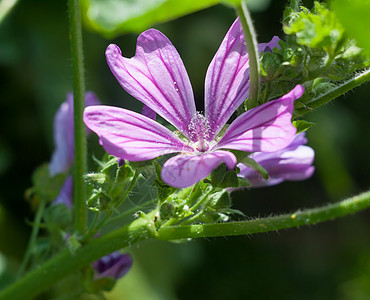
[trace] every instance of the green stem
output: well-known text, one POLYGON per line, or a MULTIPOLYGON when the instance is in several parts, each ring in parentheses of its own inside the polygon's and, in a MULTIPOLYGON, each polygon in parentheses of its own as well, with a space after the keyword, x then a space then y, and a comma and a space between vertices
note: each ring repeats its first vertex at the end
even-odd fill
POLYGON ((345 82, 331 90, 317 97, 312 99, 307 105, 310 109, 304 108, 300 108, 295 110, 295 114, 299 117, 307 113, 320 106, 321 106, 342 95, 354 88, 370 80, 370 69, 368 69, 355 76, 351 79, 345 82))
POLYGON ((27 266, 34 248, 38 234, 42 217, 46 204, 46 199, 42 198, 38 206, 30 238, 25 255, 18 274, 18 278, 22 275, 27 266))
POLYGON ((79 232, 82 233, 85 229, 87 221, 87 211, 85 203, 86 189, 83 178, 83 174, 87 172, 87 164, 86 159, 87 155, 86 136, 86 129, 83 120, 83 111, 85 107, 85 89, 84 68, 83 45, 82 38, 81 19, 78 0, 68 0, 68 5, 70 17, 70 28, 71 50, 73 73, 74 114, 74 130, 75 152, 74 177, 74 200, 73 204, 75 221, 74 222, 74 229, 79 232))
POLYGON ((230 236, 250 234, 272 231, 306 225, 310 225, 340 217, 360 211, 370 207, 370 191, 359 195, 336 203, 327 205, 319 208, 305 210, 296 212, 292 214, 286 214, 278 216, 237 222, 221 223, 198 225, 173 226, 162 228, 158 231, 157 238, 163 240, 168 240, 190 238, 198 238, 224 236, 230 236))
MULTIPOLYGON (((15 300, 30 299, 45 290, 53 286, 60 280, 76 270, 80 269, 103 256, 122 248, 143 240, 155 237, 162 240, 175 240, 179 239, 242 235, 273 231, 305 225, 310 225, 355 213, 370 207, 370 191, 340 202, 313 209, 309 209, 279 216, 239 222, 220 223, 200 225, 170 226, 165 228, 161 228, 158 232, 153 232, 154 228, 148 222, 145 218, 140 218, 136 220, 129 225, 92 240, 88 243, 82 246, 73 254, 67 249, 59 253, 33 271, 0 292, 0 300, 6 300, 10 299, 15 300)), ((151 220, 154 216, 155 211, 147 215, 147 219, 151 220)))
POLYGON ((0 300, 26 300, 31 299, 40 293, 52 287, 62 279, 70 274, 74 271, 80 269, 104 256, 117 250, 131 245, 137 242, 148 238, 152 236, 152 231, 148 229, 147 221, 140 218, 130 224, 115 231, 93 240, 77 249, 73 255, 69 249, 65 249, 51 258, 43 264, 27 274, 22 278, 13 283, 13 284, 0 292, 0 300))
POLYGON ((110 220, 105 224, 108 225, 109 225, 117 221, 142 209, 148 206, 153 205, 157 202, 154 200, 150 200, 146 202, 140 205, 141 206, 134 207, 117 216, 110 218, 110 220))
POLYGON ((259 66, 258 47, 256 35, 251 17, 249 12, 245 1, 243 1, 235 8, 240 21, 241 25, 242 26, 249 57, 249 70, 250 74, 249 83, 249 94, 247 104, 247 110, 257 106, 258 102, 259 82, 260 67, 259 66))

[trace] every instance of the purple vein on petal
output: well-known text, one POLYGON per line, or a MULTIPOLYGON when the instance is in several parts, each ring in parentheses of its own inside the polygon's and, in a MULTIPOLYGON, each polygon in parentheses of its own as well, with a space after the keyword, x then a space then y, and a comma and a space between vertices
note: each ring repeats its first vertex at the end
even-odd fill
POLYGON ((171 43, 163 34, 156 30, 150 29, 139 36, 137 44, 135 56, 129 59, 122 57, 120 49, 114 45, 110 45, 107 49, 106 53, 108 63, 113 73, 121 85, 126 91, 149 107, 179 129, 184 135, 188 135, 187 127, 196 112, 192 88, 185 68, 179 55, 174 47, 171 43))
POLYGON ((210 65, 206 75, 205 90, 205 114, 209 121, 213 134, 212 138, 219 132, 237 108, 248 96, 248 86, 249 75, 248 70, 249 62, 248 55, 240 23, 237 18, 227 33, 210 65))
POLYGON ((95 106, 85 110, 84 115, 85 124, 93 131, 98 134, 102 145, 109 154, 125 159, 134 161, 147 160, 166 154, 185 151, 190 152, 194 150, 187 145, 172 132, 163 126, 151 119, 137 113, 127 110, 119 108, 106 106, 95 106))
POLYGON ((297 85, 292 91, 278 99, 264 104, 246 112, 238 117, 229 127, 222 138, 218 143, 214 149, 224 148, 229 149, 234 149, 251 152, 260 151, 268 152, 272 151, 276 151, 288 145, 294 137, 296 131, 295 127, 291 124, 291 118, 294 107, 293 102, 302 95, 304 90, 302 86, 297 85))

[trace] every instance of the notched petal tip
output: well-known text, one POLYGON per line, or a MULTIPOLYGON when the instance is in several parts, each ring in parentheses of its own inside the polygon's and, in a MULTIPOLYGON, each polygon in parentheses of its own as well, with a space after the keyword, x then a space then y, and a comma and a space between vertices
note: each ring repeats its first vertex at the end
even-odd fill
POLYGON ((107 48, 105 52, 107 59, 110 57, 114 58, 114 59, 122 55, 122 52, 120 48, 115 44, 110 44, 107 48))

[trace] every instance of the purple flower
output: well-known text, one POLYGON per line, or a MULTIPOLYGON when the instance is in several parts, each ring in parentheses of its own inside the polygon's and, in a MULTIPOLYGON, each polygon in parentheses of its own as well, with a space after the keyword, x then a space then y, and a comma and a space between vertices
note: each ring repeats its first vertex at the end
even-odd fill
POLYGON ((72 205, 73 187, 73 181, 72 176, 68 176, 65 181, 56 199, 54 200, 53 204, 56 205, 61 204, 65 204, 68 209, 71 209, 72 205))
POLYGON ((301 133, 296 135, 292 143, 285 148, 278 151, 269 153, 257 152, 250 155, 255 161, 265 168, 269 175, 269 178, 266 182, 257 171, 251 169, 240 163, 238 166, 240 169, 238 176, 244 177, 250 181, 252 187, 258 187, 274 185, 278 184, 286 180, 293 181, 303 180, 311 177, 315 169, 312 165, 314 158, 314 149, 304 145, 308 141, 305 137, 305 133, 301 133))
MULTIPOLYGON (((208 69, 205 81, 205 110, 204 115, 196 111, 192 88, 186 70, 178 53, 169 40, 159 31, 152 29, 147 30, 138 37, 135 57, 129 59, 121 56, 121 50, 115 45, 109 45, 106 51, 107 62, 111 70, 121 85, 126 91, 177 128, 179 133, 172 132, 152 119, 128 110, 109 106, 92 106, 85 109, 84 116, 85 124, 99 136, 101 144, 109 154, 131 161, 140 161, 152 159, 165 154, 181 153, 169 159, 163 166, 161 175, 164 182, 172 186, 180 188, 190 186, 209 175, 220 163, 225 163, 230 170, 236 167, 237 160, 233 153, 221 149, 232 149, 250 152, 262 151, 267 152, 276 151, 285 147, 291 142, 296 132, 295 128, 291 123, 294 100, 300 97, 304 91, 301 85, 296 86, 292 91, 280 98, 250 110, 239 116, 226 130, 223 136, 220 136, 221 130, 232 115, 248 96, 249 86, 249 59, 240 22, 236 20, 227 33, 208 69)), ((279 38, 275 37, 269 44, 259 44, 259 50, 263 51, 266 47, 274 48, 279 38)))
MULTIPOLYGON (((66 101, 62 103, 57 112, 54 119, 54 136, 55 150, 52 156, 51 161, 49 164, 49 168, 50 176, 55 176, 56 174, 68 172, 70 168, 74 161, 74 132, 73 99, 73 93, 68 93, 66 101)), ((86 92, 85 97, 85 102, 86 106, 94 105, 98 105, 101 103, 93 92, 86 92)))
POLYGON ((117 251, 103 257, 97 261, 95 261, 92 265, 96 272, 96 278, 108 277, 112 277, 116 279, 116 280, 124 276, 128 272, 132 265, 132 258, 130 254, 122 254, 118 251, 117 251))
MULTIPOLYGON (((74 161, 74 127, 73 104, 73 94, 69 93, 65 102, 61 104, 54 118, 54 134, 55 150, 52 156, 51 161, 49 164, 49 171, 51 177, 61 173, 67 173, 74 161)), ((54 204, 65 204, 70 209, 72 205, 73 183, 72 176, 68 176, 63 185, 57 197, 54 201, 54 204)), ((86 92, 85 101, 86 106, 100 104, 100 102, 93 92, 86 92)))

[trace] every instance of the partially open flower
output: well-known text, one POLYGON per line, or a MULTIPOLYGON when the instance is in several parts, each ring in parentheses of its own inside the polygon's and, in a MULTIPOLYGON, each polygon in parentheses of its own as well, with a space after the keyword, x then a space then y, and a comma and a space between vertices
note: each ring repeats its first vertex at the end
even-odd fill
POLYGON ((132 258, 130 254, 121 254, 118 250, 112 253, 101 258, 97 261, 91 264, 96 272, 96 278, 108 277, 112 277, 116 279, 116 280, 124 276, 130 269, 132 265, 132 258))
POLYGON ((249 155, 268 172, 269 178, 267 181, 256 171, 240 163, 238 166, 240 170, 239 176, 243 177, 249 180, 251 187, 258 187, 274 185, 278 184, 284 181, 297 181, 306 179, 312 176, 315 169, 312 165, 314 158, 314 150, 310 147, 303 145, 308 142, 305 137, 305 133, 301 133, 296 135, 292 143, 285 148, 275 152, 270 153, 258 152, 249 155))

